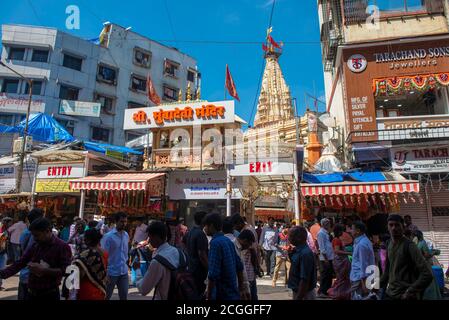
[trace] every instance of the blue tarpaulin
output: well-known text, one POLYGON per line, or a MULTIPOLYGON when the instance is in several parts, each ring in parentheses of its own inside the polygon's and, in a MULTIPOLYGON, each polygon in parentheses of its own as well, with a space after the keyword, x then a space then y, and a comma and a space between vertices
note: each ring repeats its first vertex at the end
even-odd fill
POLYGON ((109 144, 92 142, 88 141, 85 141, 84 144, 86 149, 89 150, 99 152, 105 154, 108 150, 121 153, 124 154, 128 154, 141 155, 144 153, 133 149, 125 147, 111 145, 109 144))
MULTIPOLYGON (((28 135, 32 136, 34 141, 49 143, 67 142, 71 142, 75 140, 71 134, 61 125, 52 117, 43 113, 38 113, 34 114, 31 114, 29 118, 28 135)), ((23 135, 24 130, 26 125, 26 120, 24 120, 17 125, 18 126, 10 127, 4 126, 0 127, 0 133, 18 133, 23 135)))
POLYGON ((378 182, 389 181, 382 172, 366 172, 359 171, 355 172, 334 173, 330 174, 313 174, 303 173, 303 181, 307 183, 313 184, 330 183, 338 183, 346 181, 359 182, 378 182))

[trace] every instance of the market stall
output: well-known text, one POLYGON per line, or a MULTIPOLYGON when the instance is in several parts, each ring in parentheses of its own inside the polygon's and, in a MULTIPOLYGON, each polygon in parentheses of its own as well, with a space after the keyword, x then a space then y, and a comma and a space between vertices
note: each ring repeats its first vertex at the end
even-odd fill
POLYGON ((98 215, 107 216, 118 211, 122 211, 127 213, 131 216, 147 216, 151 218, 160 218, 164 217, 167 205, 165 201, 165 173, 147 173, 113 172, 89 176, 84 178, 70 181, 70 189, 76 191, 85 191, 88 199, 95 199, 99 210, 98 215))

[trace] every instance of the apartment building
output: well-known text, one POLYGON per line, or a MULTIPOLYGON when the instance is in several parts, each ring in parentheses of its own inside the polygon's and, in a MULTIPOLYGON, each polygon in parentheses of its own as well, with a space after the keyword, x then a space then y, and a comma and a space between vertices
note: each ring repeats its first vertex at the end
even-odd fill
MULTIPOLYGON (((124 109, 151 106, 146 93, 146 81, 149 73, 158 93, 165 102, 177 101, 180 88, 184 92, 189 83, 193 93, 200 85, 201 75, 198 70, 196 60, 174 48, 166 46, 118 25, 109 23, 104 26, 99 41, 88 41, 53 28, 17 25, 2 25, 2 47, 1 60, 10 67, 34 82, 32 111, 52 114, 71 133, 78 139, 122 145, 144 133, 139 131, 123 132, 124 109), (82 106, 85 114, 65 112, 61 105, 82 106), (96 107, 102 107, 99 116, 94 113, 96 107)), ((0 124, 13 125, 25 117, 28 95, 28 86, 27 82, 5 68, 0 67, 0 124)), ((4 137, 0 145, 0 153, 9 153, 11 144, 8 137, 4 137)))
POLYGON ((449 178, 449 47, 448 2, 444 0, 400 0, 396 1, 364 0, 318 0, 325 85, 328 112, 336 118, 345 136, 348 157, 344 160, 353 167, 398 172, 410 180, 419 180, 420 186, 419 201, 402 200, 399 213, 411 215, 414 221, 443 252, 441 259, 445 264, 449 263, 449 178))

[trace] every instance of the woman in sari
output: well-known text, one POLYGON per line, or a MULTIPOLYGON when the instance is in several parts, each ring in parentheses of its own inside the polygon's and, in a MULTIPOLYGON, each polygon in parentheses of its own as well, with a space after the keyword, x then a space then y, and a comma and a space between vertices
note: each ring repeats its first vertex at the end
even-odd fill
POLYGON ((100 248, 100 241, 102 236, 99 230, 93 229, 89 229, 84 234, 84 240, 86 247, 88 248, 75 257, 73 264, 79 268, 80 274, 80 287, 77 293, 77 300, 105 300, 106 294, 106 284, 107 278, 106 274, 108 257, 107 258, 107 253, 100 248))
MULTIPOLYGON (((430 267, 434 266, 433 265, 433 254, 429 248, 427 244, 421 231, 418 230, 413 233, 417 237, 418 243, 417 245, 419 250, 420 250, 430 267)), ((442 299, 440 289, 434 275, 432 282, 427 289, 423 292, 423 300, 438 300, 442 299)))
POLYGON ((328 294, 332 299, 337 300, 349 300, 351 296, 351 284, 349 276, 351 267, 348 257, 351 253, 344 250, 344 246, 343 242, 340 238, 344 231, 344 225, 337 224, 334 228, 334 238, 332 241, 332 245, 334 250, 335 256, 333 261, 333 265, 336 276, 335 280, 332 287, 328 290, 328 294))

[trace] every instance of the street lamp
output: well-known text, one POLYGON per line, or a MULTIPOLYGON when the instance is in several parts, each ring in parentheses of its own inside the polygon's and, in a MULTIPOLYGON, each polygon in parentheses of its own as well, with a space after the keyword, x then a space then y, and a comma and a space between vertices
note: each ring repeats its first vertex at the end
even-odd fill
POLYGON ((31 108, 32 96, 33 80, 26 77, 11 68, 2 61, 0 61, 0 65, 6 68, 24 80, 28 82, 29 88, 29 97, 26 118, 25 128, 23 134, 23 138, 22 149, 19 158, 19 169, 16 182, 16 192, 20 194, 21 190, 21 186, 24 167, 25 150, 27 139, 30 112, 31 108))

